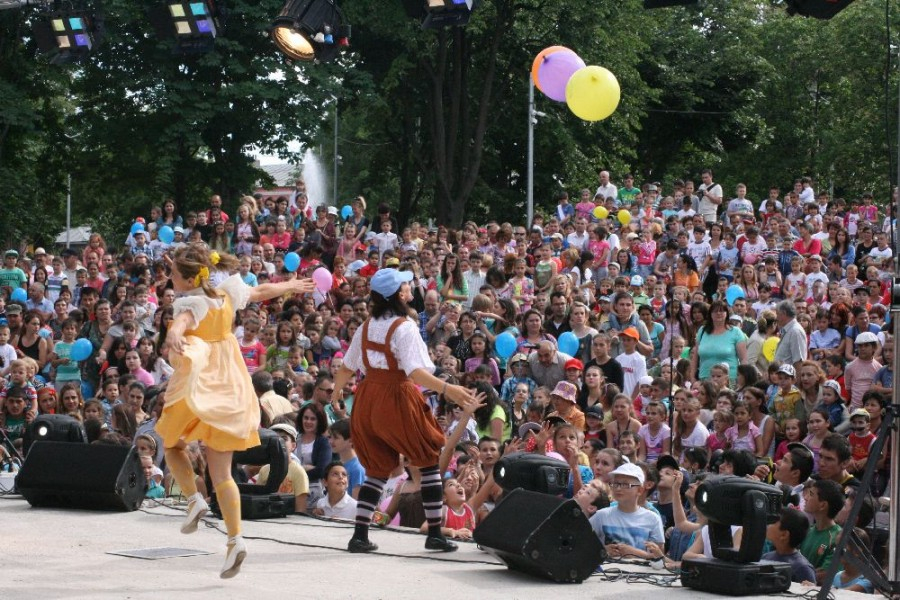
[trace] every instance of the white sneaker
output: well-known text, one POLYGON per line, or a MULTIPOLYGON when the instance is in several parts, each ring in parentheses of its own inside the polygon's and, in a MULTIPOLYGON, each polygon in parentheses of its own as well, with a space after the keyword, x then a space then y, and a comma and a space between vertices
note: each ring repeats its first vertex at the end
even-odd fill
POLYGON ((197 531, 200 520, 209 511, 209 506, 202 496, 198 494, 191 498, 188 505, 187 513, 180 530, 184 534, 189 534, 197 531))
POLYGON ((241 565, 247 555, 247 549, 243 539, 240 535, 228 540, 226 557, 225 562, 220 573, 220 577, 224 579, 232 578, 239 573, 241 565))

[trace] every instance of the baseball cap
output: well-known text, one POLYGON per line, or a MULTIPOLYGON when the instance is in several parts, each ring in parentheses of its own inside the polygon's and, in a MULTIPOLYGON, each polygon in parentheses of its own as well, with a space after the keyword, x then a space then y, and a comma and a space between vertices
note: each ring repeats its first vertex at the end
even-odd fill
POLYGON ((821 262, 823 262, 822 257, 818 254, 817 254, 810 256, 809 259, 810 260, 821 262))
POLYGON ((338 212, 337 208, 333 206, 328 206, 327 210, 328 214, 332 215, 337 216, 338 212))
POLYGON ((521 425, 518 430, 518 438, 524 438, 529 431, 536 433, 540 433, 541 429, 541 425, 537 423, 531 422, 526 422, 521 425))
POLYGON ((854 343, 857 345, 871 343, 879 344, 878 337, 874 333, 866 331, 859 334, 857 336, 854 343))
POLYGON ((642 286, 644 283, 643 278, 639 275, 635 275, 631 277, 630 284, 632 286, 642 286))
POLYGON ((297 429, 289 424, 282 423, 272 425, 269 429, 273 431, 283 432, 288 434, 290 436, 296 441, 298 434, 297 429))
POLYGON ((656 462, 656 467, 658 471, 664 468, 668 467, 672 468, 677 471, 680 467, 677 460, 673 456, 668 454, 664 454, 659 457, 656 462))
POLYGON ((630 337, 636 340, 640 340, 640 335, 635 327, 629 327, 622 331, 620 335, 624 335, 630 337))
POLYGON ((787 375, 791 377, 795 377, 796 373, 794 367, 789 364, 782 364, 777 371, 778 374, 783 374, 787 375))
POLYGON ((385 263, 385 266, 390 267, 395 267, 399 266, 400 262, 398 258, 394 257, 387 259, 385 263))
POLYGON ((611 302, 611 298, 608 296, 601 296, 599 299, 600 302, 611 302))
POLYGON ((564 238, 562 234, 558 232, 554 233, 549 237, 552 239, 556 239, 563 240, 564 238))
POLYGON ((413 273, 410 271, 400 271, 396 269, 379 269, 372 278, 370 284, 372 291, 376 292, 385 298, 392 296, 398 291, 402 283, 408 282, 413 279, 413 273))
POLYGON ((573 404, 577 402, 576 398, 577 396, 577 389, 575 385, 566 381, 559 381, 550 395, 557 396, 573 404))
POLYGON ((524 353, 517 353, 510 359, 509 364, 511 365, 520 362, 527 362, 528 358, 524 353))
POLYGON ((840 397, 842 392, 842 388, 839 382, 835 380, 826 380, 822 385, 835 391, 836 394, 840 397))
POLYGON ((564 365, 564 370, 573 369, 584 370, 583 364, 581 360, 573 358, 566 361, 564 365))
POLYGON ((184 228, 180 226, 175 226, 173 229, 173 233, 184 233, 184 228))
POLYGON ((13 303, 9 303, 6 308, 6 315, 13 314, 22 314, 23 308, 21 304, 13 303))
POLYGON ((636 233, 632 232, 629 232, 625 237, 626 241, 631 241, 637 239, 639 239, 639 237, 636 233))
POLYGON ((45 255, 47 254, 45 249, 41 247, 37 247, 34 251, 33 255, 36 256, 41 255, 45 255))
POLYGON ((10 256, 18 258, 19 254, 18 251, 17 251, 13 249, 9 249, 8 251, 7 249, 4 255, 5 256, 9 257, 10 256))
POLYGON ((647 191, 649 192, 653 192, 658 191, 658 187, 655 185, 651 185, 653 184, 649 185, 648 184, 647 191))
POLYGON ((868 420, 870 419, 870 415, 868 411, 864 408, 857 408, 850 414, 850 419, 857 417, 863 417, 868 420))
POLYGON ((645 483, 645 476, 643 470, 638 466, 632 463, 625 463, 610 473, 610 476, 619 475, 634 478, 642 485, 645 483))
POLYGON ((599 419, 603 419, 603 413, 602 408, 598 405, 594 405, 589 407, 585 410, 585 417, 593 417, 599 419))
POLYGON ((360 269, 366 266, 367 262, 362 260, 358 260, 350 263, 347 268, 349 272, 356 272, 360 269))
POLYGON ((649 376, 650 375, 646 375, 639 378, 639 385, 652 385, 653 381, 653 377, 649 376))

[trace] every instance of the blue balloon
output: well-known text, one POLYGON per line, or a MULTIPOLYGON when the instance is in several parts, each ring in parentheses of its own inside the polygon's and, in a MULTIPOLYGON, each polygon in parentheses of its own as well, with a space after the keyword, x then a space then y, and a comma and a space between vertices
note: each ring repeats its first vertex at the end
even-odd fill
POLYGON ((131 227, 130 231, 131 235, 135 235, 137 233, 146 231, 143 224, 139 222, 135 222, 131 227))
POLYGON ((93 346, 90 340, 86 338, 79 338, 73 343, 70 353, 71 360, 78 361, 83 361, 90 357, 93 352, 93 346))
POLYGON ((517 346, 517 340, 510 332, 503 332, 495 338, 495 350, 498 356, 505 359, 509 358, 515 353, 517 346))
POLYGON ((174 240, 174 230, 170 226, 164 225, 159 229, 158 234, 158 239, 166 244, 171 244, 174 240))
POLYGON ((27 291, 23 288, 17 288, 13 290, 10 296, 10 300, 12 301, 24 303, 27 301, 27 291))
POLYGON ((39 330, 39 336, 46 339, 50 339, 52 336, 52 331, 51 331, 47 329, 43 328, 39 330))
POLYGON ((341 210, 341 215, 345 220, 349 219, 352 215, 353 214, 353 210, 351 206, 349 205, 344 205, 341 210))
POLYGON ((579 341, 576 335, 571 332, 566 332, 561 334, 558 340, 558 347, 560 351, 574 357, 578 351, 579 345, 579 341))
POLYGON ((294 252, 290 252, 284 255, 284 265, 285 269, 289 272, 295 272, 299 268, 300 262, 300 258, 298 254, 294 252))
POLYGON ((745 297, 745 293, 743 289, 739 286, 734 283, 727 288, 726 293, 726 299, 729 306, 733 306, 734 302, 738 299, 745 297))

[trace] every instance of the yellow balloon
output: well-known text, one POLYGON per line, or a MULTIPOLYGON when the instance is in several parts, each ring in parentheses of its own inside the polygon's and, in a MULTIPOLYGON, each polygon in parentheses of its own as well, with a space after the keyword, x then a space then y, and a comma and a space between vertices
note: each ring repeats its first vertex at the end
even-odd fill
POLYGON ((568 50, 568 48, 561 46, 551 46, 541 51, 534 59, 531 71, 532 78, 535 86, 538 90, 543 92, 539 81, 538 74, 539 69, 548 55, 564 50, 568 50))
POLYGON ((627 209, 622 209, 618 211, 617 216, 618 221, 624 226, 626 226, 630 223, 632 218, 630 213, 627 209))
POLYGON ((616 109, 620 101, 621 91, 615 76, 605 68, 591 65, 580 69, 573 74, 566 85, 566 102, 571 111, 578 117, 587 121, 598 121, 609 117, 616 109))
POLYGON ((773 336, 767 339, 763 344, 762 349, 762 353, 765 358, 770 362, 774 360, 775 351, 779 341, 779 337, 773 336))
POLYGON ((601 205, 602 206, 597 206, 593 209, 592 213, 595 218, 599 219, 605 219, 609 215, 609 211, 605 207, 601 205))

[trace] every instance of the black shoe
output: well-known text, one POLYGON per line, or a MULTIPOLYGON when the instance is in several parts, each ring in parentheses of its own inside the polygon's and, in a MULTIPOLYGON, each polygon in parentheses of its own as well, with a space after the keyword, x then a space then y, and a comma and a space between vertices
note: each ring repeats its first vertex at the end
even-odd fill
POLYGON ((437 550, 443 552, 455 552, 458 548, 457 544, 449 540, 443 536, 427 536, 425 543, 425 548, 428 550, 437 550))
POLYGON ((351 553, 368 553, 378 551, 378 546, 369 540, 365 540, 357 538, 351 538, 348 544, 348 551, 351 553))

